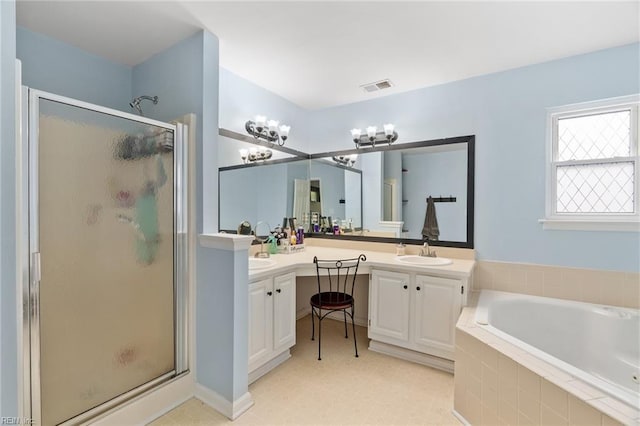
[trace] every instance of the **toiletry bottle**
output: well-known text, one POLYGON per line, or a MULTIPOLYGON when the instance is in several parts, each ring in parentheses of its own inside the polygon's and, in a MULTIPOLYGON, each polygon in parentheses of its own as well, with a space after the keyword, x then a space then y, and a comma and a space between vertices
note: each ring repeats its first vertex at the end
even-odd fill
POLYGON ((268 250, 270 254, 277 254, 278 250, 277 245, 277 241, 275 237, 276 236, 269 236, 267 241, 269 244, 269 250, 268 250))
POLYGON ((297 243, 297 239, 295 235, 296 234, 292 234, 290 238, 291 244, 292 245, 296 245, 297 243))
POLYGON ((302 226, 298 228, 298 233, 297 240, 298 244, 303 244, 304 240, 304 226, 303 228, 302 226))

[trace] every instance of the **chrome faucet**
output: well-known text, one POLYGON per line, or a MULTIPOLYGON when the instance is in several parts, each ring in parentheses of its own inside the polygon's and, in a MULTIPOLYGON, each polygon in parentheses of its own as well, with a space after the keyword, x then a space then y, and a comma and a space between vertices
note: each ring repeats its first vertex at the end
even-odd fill
POLYGON ((419 255, 421 256, 428 257, 437 257, 435 250, 431 250, 429 246, 428 242, 424 242, 423 246, 420 251, 419 255))

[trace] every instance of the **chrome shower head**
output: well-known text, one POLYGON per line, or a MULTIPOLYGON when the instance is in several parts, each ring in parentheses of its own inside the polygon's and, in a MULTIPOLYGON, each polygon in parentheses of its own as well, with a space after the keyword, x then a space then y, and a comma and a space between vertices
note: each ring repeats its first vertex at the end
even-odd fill
POLYGON ((129 104, 131 108, 136 109, 141 116, 144 116, 142 109, 140 105, 140 104, 142 100, 149 100, 153 102, 153 104, 157 104, 158 102, 158 96, 152 96, 154 97, 144 95, 134 98, 129 104))

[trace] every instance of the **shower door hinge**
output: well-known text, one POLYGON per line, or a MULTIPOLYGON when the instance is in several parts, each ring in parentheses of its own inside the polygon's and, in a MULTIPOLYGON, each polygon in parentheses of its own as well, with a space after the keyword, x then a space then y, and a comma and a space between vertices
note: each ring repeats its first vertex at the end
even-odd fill
POLYGON ((31 266, 32 282, 35 283, 39 283, 41 280, 41 263, 40 252, 34 252, 31 256, 31 266))

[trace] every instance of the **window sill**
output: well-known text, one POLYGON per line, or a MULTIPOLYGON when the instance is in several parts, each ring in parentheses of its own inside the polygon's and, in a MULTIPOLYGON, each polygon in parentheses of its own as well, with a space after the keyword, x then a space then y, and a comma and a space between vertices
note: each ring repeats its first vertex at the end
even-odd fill
POLYGON ((640 232, 640 223, 637 219, 623 220, 596 220, 558 219, 540 219, 539 221, 542 225, 544 230, 565 230, 588 231, 608 231, 631 232, 640 232))

